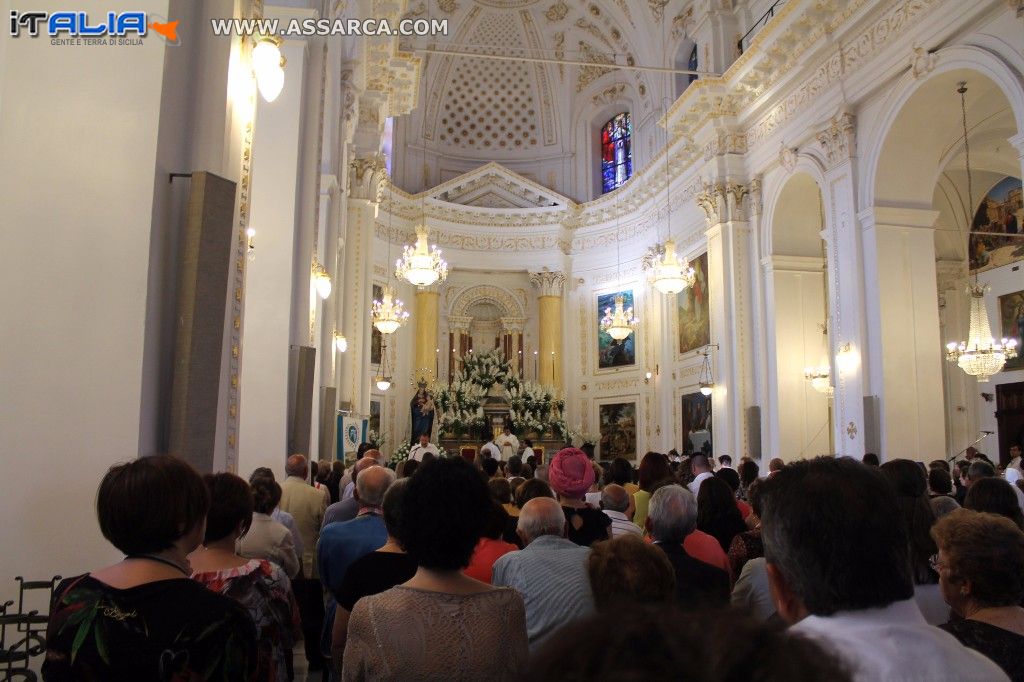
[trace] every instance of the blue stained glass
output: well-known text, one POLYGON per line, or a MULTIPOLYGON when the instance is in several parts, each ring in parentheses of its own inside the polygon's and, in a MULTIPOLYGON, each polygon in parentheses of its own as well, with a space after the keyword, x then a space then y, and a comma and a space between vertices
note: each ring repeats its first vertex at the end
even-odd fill
POLYGON ((623 112, 613 117, 602 127, 601 136, 601 151, 602 191, 607 192, 613 190, 625 183, 632 175, 631 141, 632 127, 629 112, 623 112))

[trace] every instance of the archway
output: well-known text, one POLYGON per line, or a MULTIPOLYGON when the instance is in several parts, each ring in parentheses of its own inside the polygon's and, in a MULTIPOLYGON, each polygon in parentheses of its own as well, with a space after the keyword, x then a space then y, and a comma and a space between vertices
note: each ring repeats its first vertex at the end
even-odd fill
POLYGON ((833 452, 829 390, 832 372, 827 331, 827 282, 823 244, 824 214, 822 194, 816 180, 806 172, 797 172, 784 181, 770 214, 770 256, 764 263, 768 304, 769 406, 767 444, 772 457, 778 456, 788 461, 833 452), (806 369, 821 375, 813 384, 805 376, 806 369))

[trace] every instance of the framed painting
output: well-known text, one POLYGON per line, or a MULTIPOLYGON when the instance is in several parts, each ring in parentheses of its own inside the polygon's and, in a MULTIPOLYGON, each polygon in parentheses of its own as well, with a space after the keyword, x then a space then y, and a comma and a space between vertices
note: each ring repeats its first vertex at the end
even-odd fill
POLYGON ((1001 323, 1001 336, 1007 339, 1016 339, 1018 356, 1005 362, 1004 371, 1024 369, 1024 317, 1024 290, 1000 296, 998 300, 1001 323))
POLYGON ((1024 228, 1024 198, 1022 198, 1022 183, 1020 178, 1006 176, 992 187, 978 205, 973 218, 968 248, 971 270, 983 271, 1012 263, 1024 259, 1024 240, 1013 237, 1003 237, 998 234, 1019 235, 1024 228), (976 232, 981 232, 989 234, 972 234, 976 232))
POLYGON ((712 405, 710 396, 706 396, 699 392, 681 395, 681 441, 684 454, 702 453, 708 455, 712 455, 712 405))
POLYGON ((614 339, 600 328, 601 319, 609 309, 614 311, 616 297, 622 295, 624 308, 629 310, 634 304, 633 290, 625 290, 597 295, 597 318, 596 323, 598 331, 598 369, 605 369, 609 368, 636 365, 636 330, 626 338, 620 341, 614 339))
POLYGON ((599 412, 600 440, 599 447, 600 459, 610 460, 620 456, 633 461, 636 457, 637 436, 636 402, 602 404, 598 406, 599 412))
POLYGON ((695 283, 677 294, 678 352, 682 354, 707 345, 711 342, 710 335, 710 319, 709 310, 708 265, 707 252, 689 262, 695 273, 695 283))
POLYGON ((379 435, 380 434, 381 404, 381 400, 370 400, 370 411, 368 429, 379 435))
MULTIPOLYGON (((383 335, 379 330, 371 325, 371 364, 378 365, 382 362, 383 335)), ((372 286, 372 296, 371 301, 376 300, 381 300, 383 297, 383 287, 374 283, 372 286)))

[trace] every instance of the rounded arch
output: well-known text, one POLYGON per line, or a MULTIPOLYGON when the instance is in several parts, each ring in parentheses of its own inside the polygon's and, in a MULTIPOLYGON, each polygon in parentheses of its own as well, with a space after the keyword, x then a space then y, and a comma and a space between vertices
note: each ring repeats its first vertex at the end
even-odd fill
POLYGON ((627 79, 616 80, 613 73, 599 79, 584 91, 579 101, 584 103, 574 111, 572 118, 572 151, 574 158, 576 196, 585 201, 602 197, 600 177, 600 130, 616 114, 626 112, 630 114, 632 129, 632 147, 634 172, 641 167, 636 154, 641 151, 639 130, 641 126, 641 100, 633 82, 627 79))
POLYGON ((490 285, 475 285, 467 288, 455 295, 448 312, 449 317, 466 317, 470 308, 481 303, 491 304, 500 310, 502 317, 517 318, 525 318, 525 312, 522 304, 513 293, 501 287, 490 285))
MULTIPOLYGON (((859 184, 862 188, 860 209, 864 210, 892 198, 878 188, 887 181, 886 173, 879 173, 880 169, 896 165, 895 154, 890 138, 901 115, 906 112, 908 103, 925 88, 934 88, 937 82, 946 83, 955 72, 974 72, 992 82, 1001 92, 1009 104, 1018 135, 1024 128, 1024 84, 1016 72, 998 55, 984 48, 960 45, 939 50, 936 54, 936 67, 927 77, 916 79, 911 71, 904 73, 891 88, 891 92, 873 126, 863 133, 861 176, 859 184)), ((920 178, 909 187, 905 187, 901 201, 930 205, 936 180, 941 169, 937 169, 927 180, 920 178)), ((919 123, 916 132, 926 137, 933 132, 919 123)), ((915 160, 902 159, 903 167, 915 160)))
MULTIPOLYGON (((768 256, 777 255, 797 255, 778 248, 780 240, 782 240, 780 221, 776 220, 778 210, 788 203, 788 194, 792 194, 795 188, 791 183, 798 176, 803 176, 797 180, 798 184, 807 179, 814 184, 820 198, 824 219, 821 229, 827 228, 829 211, 828 206, 828 199, 824 191, 826 185, 823 165, 818 157, 807 151, 801 151, 795 155, 796 161, 791 171, 783 167, 778 168, 763 194, 764 209, 762 214, 769 219, 762 222, 761 241, 761 253, 768 256)), ((817 216, 817 202, 813 216, 817 216)))

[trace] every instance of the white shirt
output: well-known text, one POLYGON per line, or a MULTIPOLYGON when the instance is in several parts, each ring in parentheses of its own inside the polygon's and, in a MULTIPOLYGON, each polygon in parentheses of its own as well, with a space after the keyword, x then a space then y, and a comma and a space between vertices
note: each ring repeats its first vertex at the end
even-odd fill
POLYGON ((532 448, 527 446, 524 449, 521 455, 521 460, 525 463, 530 456, 534 456, 536 454, 532 448))
POLYGON ((879 608, 840 612, 831 616, 810 616, 791 627, 790 632, 810 637, 834 651, 852 668, 853 679, 858 682, 926 680, 930 682, 991 681, 1004 681, 1009 679, 997 665, 978 652, 963 646, 950 634, 927 623, 914 600, 910 599, 879 608))
POLYGON ((519 443, 518 439, 515 435, 502 433, 495 439, 495 443, 501 448, 502 457, 507 460, 518 453, 519 443))
POLYGON ((418 443, 412 447, 409 454, 409 459, 417 461, 422 461, 423 456, 427 453, 432 453, 435 457, 439 456, 439 451, 435 445, 429 442, 426 446, 421 445, 418 443))
POLYGON ((612 510, 604 509, 603 513, 609 517, 612 521, 611 526, 612 537, 627 534, 641 536, 642 532, 639 527, 626 517, 625 513, 612 510))
POLYGON ((501 450, 492 439, 482 446, 479 453, 483 454, 490 453, 491 457, 498 461, 501 461, 501 450))
POLYGON ((697 497, 701 483, 705 480, 714 476, 711 472, 704 472, 697 475, 693 481, 689 483, 687 487, 694 496, 697 497))

